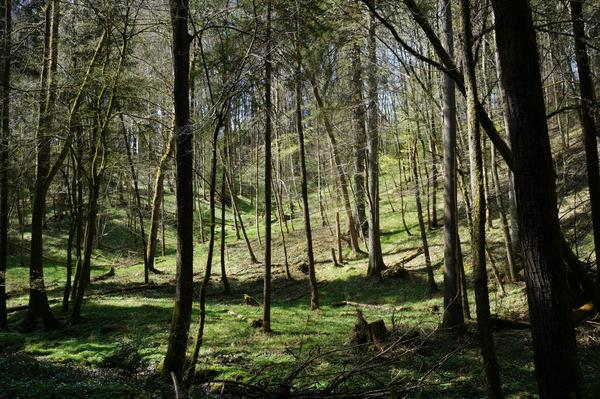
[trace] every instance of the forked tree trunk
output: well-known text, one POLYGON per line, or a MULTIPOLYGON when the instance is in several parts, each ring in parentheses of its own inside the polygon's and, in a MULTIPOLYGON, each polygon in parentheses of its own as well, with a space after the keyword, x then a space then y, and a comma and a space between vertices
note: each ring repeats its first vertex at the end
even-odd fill
POLYGON ((525 261, 525 276, 533 338, 535 373, 541 398, 577 397, 581 395, 582 376, 576 352, 576 343, 569 300, 567 296, 566 275, 562 260, 561 235, 557 211, 555 175, 553 167, 539 65, 539 58, 531 9, 528 0, 492 0, 495 17, 496 38, 508 108, 509 131, 512 145, 516 196, 520 231, 525 261))

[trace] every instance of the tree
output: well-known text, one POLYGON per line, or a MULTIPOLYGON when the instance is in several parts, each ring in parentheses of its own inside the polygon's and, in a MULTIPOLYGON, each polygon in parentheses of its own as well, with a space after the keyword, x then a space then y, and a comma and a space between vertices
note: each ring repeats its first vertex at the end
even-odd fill
POLYGON ((56 76, 58 47, 59 2, 55 0, 46 2, 45 21, 44 54, 40 87, 40 104, 38 122, 35 139, 36 145, 36 172, 31 225, 30 274, 30 292, 28 310, 22 326, 25 330, 33 329, 38 318, 43 320, 45 328, 50 329, 58 327, 58 322, 50 310, 44 281, 43 266, 43 227, 46 209, 46 196, 50 184, 67 154, 66 144, 54 165, 50 165, 51 143, 53 124, 53 115, 56 96, 56 76))
POLYGON ((586 41, 585 26, 582 9, 583 0, 570 0, 570 4, 577 68, 579 79, 579 87, 581 108, 580 114, 586 159, 586 163, 593 229, 594 246, 596 257, 597 272, 600 277, 600 266, 597 261, 600 256, 600 176, 598 159, 596 122, 594 116, 594 109, 595 95, 586 41))
MULTIPOLYGON (((460 289, 457 248, 458 244, 456 168, 456 111, 455 82, 446 72, 442 79, 443 122, 442 126, 444 174, 444 316, 443 323, 444 327, 460 331, 464 330, 464 322, 462 304, 460 298, 460 289)), ((449 55, 452 56, 454 46, 453 37, 452 6, 450 1, 443 1, 443 34, 444 46, 449 55)))
POLYGON ((379 163, 378 158, 379 154, 378 113, 378 89, 377 74, 376 21, 374 17, 370 18, 368 45, 369 60, 368 77, 368 109, 369 113, 367 135, 367 170, 369 209, 368 237, 369 245, 369 255, 368 276, 380 279, 381 273, 385 268, 382 251, 380 237, 379 206, 379 163))
POLYGON ((11 60, 12 8, 11 0, 4 0, 0 5, 0 60, 1 80, 0 85, 1 89, 0 94, 1 107, 0 132, 0 330, 4 330, 8 327, 7 323, 6 304, 6 280, 8 241, 8 217, 9 211, 8 202, 10 189, 9 182, 9 169, 10 121, 10 84, 11 60))
POLYGON ((525 260, 525 277, 533 339, 535 371, 540 397, 579 397, 581 393, 581 372, 576 353, 576 346, 566 285, 566 275, 561 259, 561 237, 557 211, 555 175, 552 161, 539 64, 539 56, 529 0, 491 0, 495 16, 496 39, 508 109, 509 131, 512 149, 516 197, 522 247, 525 260))
POLYGON ((177 186, 176 197, 177 217, 176 299, 172 317, 167 349, 163 363, 163 373, 168 374, 174 373, 177 378, 181 381, 185 361, 192 307, 193 289, 193 144, 190 120, 189 87, 190 36, 188 32, 189 0, 170 0, 170 6, 172 37, 172 48, 174 79, 173 98, 175 113, 176 156, 177 186))
POLYGON ((368 234, 368 224, 366 219, 365 206, 365 169, 366 147, 366 112, 363 91, 363 86, 361 54, 361 44, 363 39, 363 35, 357 35, 358 37, 353 38, 351 53, 352 65, 352 100, 354 131, 354 170, 353 187, 356 205, 356 218, 357 230, 362 232, 363 235, 368 234))
POLYGON ((264 256, 263 325, 263 331, 267 333, 271 332, 271 255, 271 245, 272 237, 271 233, 272 215, 272 157, 271 153, 272 133, 272 106, 271 95, 272 73, 272 33, 271 29, 272 7, 271 0, 267 0, 266 31, 265 68, 265 81, 264 85, 265 101, 265 119, 264 142, 265 151, 264 160, 264 211, 265 215, 264 256))
POLYGON ((478 91, 475 64, 473 57, 473 38, 471 20, 471 7, 470 0, 461 0, 461 16, 463 36, 463 63, 467 103, 467 120, 469 136, 471 189, 473 203, 472 207, 471 242, 473 273, 473 282, 475 293, 477 318, 480 346, 483 359, 483 366, 489 398, 503 398, 498 363, 496 356, 491 321, 486 263, 486 234, 485 230, 486 212, 486 203, 484 189, 484 173, 481 134, 476 105, 478 101, 478 91))

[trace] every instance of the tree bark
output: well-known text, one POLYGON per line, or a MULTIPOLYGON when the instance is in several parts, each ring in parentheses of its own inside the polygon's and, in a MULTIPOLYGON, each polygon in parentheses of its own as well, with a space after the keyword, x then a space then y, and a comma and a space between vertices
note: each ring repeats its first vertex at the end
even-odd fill
POLYGON ((432 268, 426 231, 421 202, 421 190, 420 181, 418 173, 417 154, 417 137, 414 138, 411 154, 411 158, 413 177, 415 184, 415 197, 417 214, 424 254, 427 274, 428 276, 428 288, 430 294, 438 291, 437 285, 436 285, 432 268))
POLYGON ((181 380, 185 360, 192 307, 193 287, 193 151, 192 131, 190 124, 189 84, 190 36, 188 32, 189 0, 170 0, 170 7, 172 34, 172 47, 174 78, 173 98, 175 113, 176 157, 176 167, 177 245, 176 268, 176 292, 175 305, 172 317, 167 349, 163 365, 163 373, 167 376, 173 373, 181 380))
MULTIPOLYGON (((224 168, 222 173, 221 190, 221 214, 220 237, 220 257, 221 277, 221 281, 223 285, 224 293, 227 295, 231 293, 230 285, 227 277, 226 270, 226 211, 226 204, 224 199, 226 194, 226 190, 225 173, 224 168)), ((227 166, 223 164, 223 168, 227 166)), ((233 200, 233 195, 231 196, 232 200, 233 200)))
POLYGON ((369 210, 368 237, 369 244, 368 249, 369 255, 368 276, 381 279, 381 274, 385 267, 382 251, 380 237, 380 230, 379 211, 380 207, 379 192, 379 135, 378 120, 379 116, 378 97, 377 67, 376 46, 376 20, 371 15, 369 28, 368 49, 369 57, 368 80, 368 109, 369 113, 367 135, 367 149, 368 157, 367 161, 369 210))
POLYGON ((471 188, 473 201, 471 233, 471 243, 474 289, 475 293, 477 318, 480 347, 483 359, 483 366, 487 389, 489 398, 503 398, 499 369, 492 332, 486 263, 486 239, 485 235, 486 211, 486 200, 484 182, 484 169, 481 131, 478 119, 476 105, 478 101, 478 93, 474 58, 472 53, 473 43, 470 0, 461 0, 461 16, 463 35, 463 64, 467 104, 467 119, 469 136, 471 188))
POLYGON ((310 305, 313 310, 319 308, 318 285, 316 280, 312 233, 308 195, 308 188, 306 164, 304 133, 302 115, 302 64, 300 46, 300 8, 297 1, 296 6, 296 38, 295 42, 296 52, 295 96, 296 98, 296 126, 298 135, 301 176, 301 191, 303 208, 304 224, 306 238, 309 279, 311 294, 311 301, 310 305))
POLYGON ((496 23, 495 28, 504 88, 508 105, 508 118, 513 157, 516 195, 520 232, 525 262, 525 275, 533 339, 535 372, 541 398, 581 396, 581 370, 577 359, 575 335, 573 330, 570 305, 567 296, 566 275, 562 261, 561 236, 557 210, 555 175, 553 168, 539 65, 539 57, 530 6, 528 0, 492 0, 496 23))
POLYGON ((600 265, 598 261, 600 257, 600 177, 596 136, 597 129, 594 112, 595 95, 586 41, 585 26, 582 9, 583 0, 570 0, 570 6, 573 29, 576 61, 579 80, 579 87, 581 107, 580 116, 585 148, 586 164, 593 230, 594 246, 595 251, 597 272, 600 278, 600 265))
POLYGON ((267 0, 266 54, 265 55, 265 120, 264 143, 265 150, 264 165, 264 204, 265 210, 264 261, 263 314, 263 331, 267 333, 271 332, 271 248, 272 235, 271 232, 272 202, 271 194, 272 184, 272 156, 271 152, 272 136, 272 121, 271 116, 273 110, 271 96, 272 72, 272 38, 271 25, 272 7, 271 0, 267 0))
POLYGON ((5 330, 8 326, 7 322, 6 303, 6 279, 8 244, 8 226, 9 222, 8 217, 9 212, 8 201, 10 189, 9 182, 9 162, 10 128, 10 89, 11 55, 12 13, 12 7, 11 0, 5 0, 0 3, 0 33, 1 37, 0 48, 0 67, 2 71, 1 79, 1 121, 0 144, 0 330, 5 330))
POLYGON ((313 91, 319 110, 321 110, 326 132, 328 136, 333 153, 333 160, 336 170, 345 210, 348 221, 348 227, 350 235, 350 242, 353 254, 356 255, 360 250, 358 242, 358 236, 355 228, 355 224, 350 203, 350 199, 347 186, 347 179, 339 154, 335 137, 331 123, 328 116, 325 112, 324 105, 319 89, 315 80, 311 78, 311 83, 313 87, 313 91))
POLYGON ((368 224, 366 219, 365 206, 365 175, 366 137, 366 112, 364 102, 361 58, 360 57, 362 35, 358 38, 354 39, 351 52, 352 62, 352 100, 354 128, 354 175, 353 177, 356 213, 356 222, 358 231, 362 231, 363 235, 368 234, 368 224))
POLYGON ((132 157, 129 138, 122 113, 120 117, 124 142, 125 146, 132 179, 134 187, 134 191, 136 203, 136 209, 140 225, 144 266, 144 283, 149 284, 149 268, 148 259, 146 251, 146 242, 143 211, 137 175, 132 157))
MULTIPOLYGON (((158 234, 159 220, 163 220, 164 214, 162 218, 160 213, 163 202, 165 171, 172 153, 175 135, 171 135, 156 171, 154 186, 151 217, 150 224, 150 229, 147 242, 146 253, 147 271, 155 271, 155 259, 157 239, 158 234)), ((164 233, 162 243, 164 244, 164 233)), ((198 212, 201 213, 200 207, 198 212)))
MULTIPOLYGON (((457 215, 456 139, 456 108, 455 83, 448 74, 444 74, 442 80, 442 94, 443 113, 442 136, 443 140, 444 206, 444 307, 443 327, 461 332, 464 330, 464 319, 459 287, 457 241, 458 236, 457 215)), ((451 1, 446 0, 441 3, 444 9, 443 20, 443 36, 444 46, 449 55, 453 56, 454 49, 451 1)))
POLYGON ((56 96, 56 81, 55 76, 57 68, 59 9, 59 1, 51 0, 46 3, 45 39, 44 44, 44 63, 42 69, 40 100, 40 108, 35 140, 36 144, 36 174, 33 197, 31 231, 30 268, 30 285, 28 310, 22 326, 26 330, 34 328, 36 319, 41 318, 46 329, 56 328, 59 324, 50 309, 45 288, 43 269, 43 227, 46 210, 46 196, 51 180, 50 176, 51 167, 50 162, 53 113, 56 96))

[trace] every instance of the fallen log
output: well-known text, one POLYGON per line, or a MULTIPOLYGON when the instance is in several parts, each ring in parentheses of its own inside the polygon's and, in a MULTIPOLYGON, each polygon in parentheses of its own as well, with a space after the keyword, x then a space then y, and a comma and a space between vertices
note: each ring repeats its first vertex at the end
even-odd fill
POLYGON ((380 308, 384 305, 359 303, 350 301, 341 301, 333 304, 332 305, 333 307, 354 306, 352 307, 363 308, 380 308))
POLYGON ((509 329, 522 330, 530 329, 531 327, 529 323, 521 321, 504 319, 494 316, 492 316, 490 320, 493 328, 497 330, 509 329))

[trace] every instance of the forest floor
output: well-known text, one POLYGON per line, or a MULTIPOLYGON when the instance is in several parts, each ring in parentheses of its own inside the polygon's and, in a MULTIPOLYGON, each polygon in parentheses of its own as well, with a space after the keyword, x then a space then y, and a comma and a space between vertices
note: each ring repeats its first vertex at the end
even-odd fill
MULTIPOLYGON (((225 295, 221 284, 218 251, 208 294, 206 330, 198 367, 198 380, 228 380, 228 390, 245 389, 260 398, 264 390, 273 392, 283 385, 291 385, 295 393, 335 388, 339 391, 366 392, 391 384, 397 397, 424 398, 484 398, 485 392, 474 320, 468 320, 468 333, 460 340, 441 332, 442 294, 428 294, 423 255, 401 263, 422 248, 412 196, 405 198, 410 235, 403 229, 399 204, 387 198, 399 198, 395 187, 382 195, 382 224, 384 260, 389 267, 400 264, 409 271, 406 279, 385 278, 382 282, 366 279, 367 259, 350 259, 350 253, 346 250, 344 266, 333 266, 330 251, 334 245, 334 227, 323 226, 317 213, 313 214, 314 237, 321 308, 315 312, 309 309, 310 294, 307 276, 297 266, 304 261, 305 249, 301 215, 290 221, 286 241, 292 280, 286 278, 279 226, 274 223, 273 283, 272 334, 264 335, 256 325, 262 316, 262 307, 243 304, 245 294, 262 303, 262 265, 249 262, 244 240, 237 240, 229 225, 226 265, 233 293, 225 295), (357 346, 350 343, 359 308, 368 322, 382 319, 392 334, 379 345, 357 346)), ((86 296, 81 321, 72 325, 60 310, 65 271, 64 226, 49 223, 46 235, 46 281, 53 311, 65 325, 58 330, 21 333, 17 327, 23 311, 11 312, 9 320, 12 330, 0 334, 0 398, 129 398, 174 397, 172 385, 160 379, 158 370, 165 351, 174 296, 175 259, 174 214, 168 214, 166 254, 156 260, 162 275, 151 275, 152 284, 143 286, 143 265, 140 261, 140 249, 121 220, 125 220, 123 209, 120 217, 111 217, 93 261, 92 282, 86 296), (114 267, 114 276, 103 276, 114 267)), ((504 328, 494 332, 505 393, 508 398, 536 398, 530 331, 504 328)), ((579 352, 589 398, 598 397, 600 368, 600 323, 592 320, 576 326, 579 352)), ((527 307, 523 283, 505 284, 506 293, 502 295, 490 272, 490 297, 492 313, 506 319, 527 321, 527 307)), ((7 275, 10 309, 27 303, 27 268, 19 266, 21 252, 17 244, 11 246, 11 265, 7 275)), ((586 212, 580 207, 562 206, 563 223, 583 255, 589 251, 589 234, 580 237, 585 228, 567 221, 573 212, 586 212)), ((442 228, 434 228, 428 232, 437 285, 442 287, 442 228)), ((488 229, 489 246, 500 269, 505 264, 498 215, 494 212, 494 227, 488 229)), ((200 384, 192 388, 191 397, 219 397, 223 385, 215 382, 208 386, 200 384)), ((195 256, 196 291, 204 269, 205 246, 198 243, 195 256)), ((254 224, 247 227, 259 261, 263 256, 254 224)), ((243 198, 246 223, 253 219, 253 207, 243 198)), ((469 255, 468 232, 461 230, 463 251, 469 255)), ((582 190, 564 191, 565 205, 582 190)), ((195 303, 191 335, 197 330, 198 308, 195 303)), ((167 196, 167 209, 174 209, 174 197, 167 196)), ((470 291, 471 311, 474 316, 473 295, 470 291)), ((469 256, 464 259, 469 273, 469 256)))

